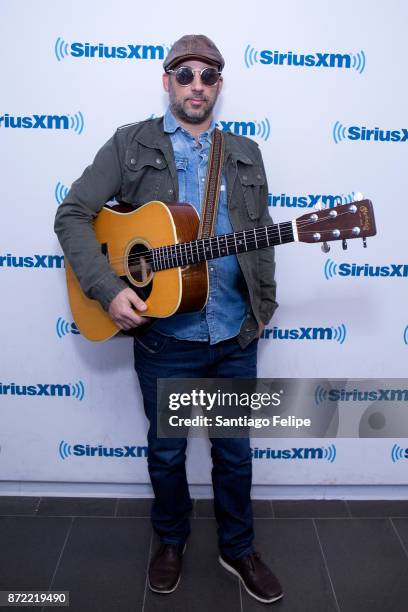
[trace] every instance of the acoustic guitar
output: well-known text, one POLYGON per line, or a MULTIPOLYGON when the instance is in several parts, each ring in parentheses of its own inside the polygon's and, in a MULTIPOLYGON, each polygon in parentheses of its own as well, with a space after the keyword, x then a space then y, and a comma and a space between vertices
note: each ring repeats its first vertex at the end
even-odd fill
MULTIPOLYGON (((359 237, 364 239, 377 233, 371 200, 362 200, 348 204, 309 213, 294 220, 197 240, 199 217, 193 205, 176 203, 166 204, 160 201, 152 201, 130 212, 122 212, 105 206, 95 220, 94 229, 102 250, 114 271, 146 302, 147 310, 140 314, 150 317, 168 317, 174 314, 201 310, 205 307, 208 295, 208 279, 207 260, 298 241, 309 243, 316 243, 350 239, 359 237)), ((66 272, 69 300, 75 322, 81 333, 88 339, 94 341, 106 340, 120 331, 97 301, 85 296, 71 267, 66 262, 66 272)))

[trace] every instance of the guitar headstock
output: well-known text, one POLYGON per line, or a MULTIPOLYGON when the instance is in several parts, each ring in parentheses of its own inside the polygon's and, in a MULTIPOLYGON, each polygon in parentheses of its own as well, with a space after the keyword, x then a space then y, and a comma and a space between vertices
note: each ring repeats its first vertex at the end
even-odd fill
POLYGON ((296 220, 296 225, 299 241, 310 243, 328 242, 338 240, 346 240, 354 238, 364 238, 376 235, 376 228, 373 208, 371 200, 366 199, 330 208, 324 209, 303 215, 296 220))

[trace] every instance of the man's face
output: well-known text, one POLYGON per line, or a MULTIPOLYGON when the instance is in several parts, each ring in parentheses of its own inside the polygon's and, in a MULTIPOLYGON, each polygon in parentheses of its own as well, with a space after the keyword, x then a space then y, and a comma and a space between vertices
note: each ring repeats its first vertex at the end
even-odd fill
MULTIPOLYGON (((187 123, 194 124, 199 124, 204 122, 209 118, 222 87, 222 76, 214 86, 207 86, 203 84, 199 73, 195 71, 193 83, 185 86, 178 84, 174 73, 163 75, 163 85, 169 96, 170 109, 177 118, 187 123)), ((188 66, 195 70, 201 70, 207 67, 213 68, 214 65, 197 60, 189 60, 178 64, 175 69, 181 66, 188 66)))

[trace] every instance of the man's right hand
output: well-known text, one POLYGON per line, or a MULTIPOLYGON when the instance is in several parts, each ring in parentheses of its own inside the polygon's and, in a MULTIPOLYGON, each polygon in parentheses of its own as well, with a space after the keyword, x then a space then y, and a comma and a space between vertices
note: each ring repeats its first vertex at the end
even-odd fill
POLYGON ((126 331, 130 329, 144 324, 149 321, 149 317, 144 317, 135 313, 134 309, 141 311, 146 310, 147 306, 137 295, 131 288, 125 288, 113 299, 109 306, 108 313, 110 317, 119 329, 126 331))

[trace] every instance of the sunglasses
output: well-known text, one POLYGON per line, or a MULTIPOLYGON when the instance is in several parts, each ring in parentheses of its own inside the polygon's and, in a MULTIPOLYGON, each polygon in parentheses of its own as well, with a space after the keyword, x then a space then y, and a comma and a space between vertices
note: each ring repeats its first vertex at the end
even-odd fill
POLYGON ((194 75, 197 71, 200 75, 201 81, 205 86, 211 86, 215 85, 218 81, 220 77, 221 73, 218 69, 214 68, 207 67, 201 70, 194 70, 187 66, 181 66, 174 70, 169 69, 166 73, 174 73, 177 82, 182 86, 187 86, 193 82, 194 78, 194 75))

